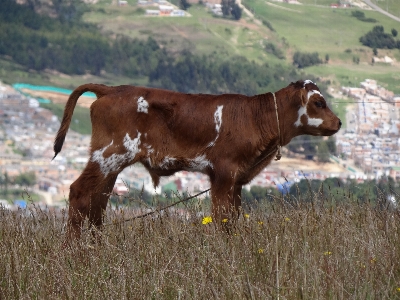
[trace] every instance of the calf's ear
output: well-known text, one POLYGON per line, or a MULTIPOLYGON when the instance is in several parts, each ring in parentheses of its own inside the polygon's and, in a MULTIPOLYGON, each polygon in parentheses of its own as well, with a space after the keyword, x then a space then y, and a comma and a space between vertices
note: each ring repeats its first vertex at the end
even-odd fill
POLYGON ((299 97, 300 102, 303 107, 307 105, 308 101, 308 92, 305 88, 301 88, 297 93, 298 99, 299 97))

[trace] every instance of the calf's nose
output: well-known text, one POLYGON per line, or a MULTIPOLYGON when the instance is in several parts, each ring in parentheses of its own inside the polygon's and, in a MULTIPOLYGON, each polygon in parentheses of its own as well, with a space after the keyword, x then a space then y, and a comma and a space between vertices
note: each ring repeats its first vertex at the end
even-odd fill
POLYGON ((342 123, 340 119, 339 120, 339 129, 342 125, 342 123))

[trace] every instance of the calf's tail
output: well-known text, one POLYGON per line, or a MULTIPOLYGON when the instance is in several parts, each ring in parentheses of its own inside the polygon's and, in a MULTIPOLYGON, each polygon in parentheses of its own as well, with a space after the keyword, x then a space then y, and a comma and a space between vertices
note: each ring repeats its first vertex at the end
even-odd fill
POLYGON ((70 125, 74 110, 77 103, 78 99, 83 93, 87 92, 91 92, 95 93, 98 99, 107 94, 111 92, 113 88, 104 85, 98 84, 85 84, 76 88, 70 95, 65 107, 62 121, 54 142, 54 150, 55 154, 53 160, 61 150, 68 130, 70 125))

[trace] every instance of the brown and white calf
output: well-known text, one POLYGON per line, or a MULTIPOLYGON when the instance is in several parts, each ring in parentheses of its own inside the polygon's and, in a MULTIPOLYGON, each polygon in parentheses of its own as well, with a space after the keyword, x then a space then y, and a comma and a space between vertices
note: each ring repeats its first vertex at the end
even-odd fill
POLYGON ((79 237, 84 218, 88 217, 90 224, 98 227, 102 226, 102 213, 106 208, 108 197, 120 172, 128 166, 138 162, 142 163, 151 176, 156 187, 161 176, 168 176, 182 170, 203 172, 209 176, 212 200, 212 214, 216 220, 229 217, 238 211, 241 204, 241 194, 242 186, 250 182, 274 158, 280 147, 286 145, 296 136, 306 134, 320 136, 331 136, 341 128, 341 121, 327 106, 326 102, 318 87, 310 80, 294 82, 275 93, 267 93, 248 97, 240 94, 209 95, 201 94, 184 94, 167 90, 129 86, 110 87, 97 84, 86 84, 79 87, 71 94, 66 105, 62 122, 54 144, 55 156, 60 152, 78 99, 83 93, 89 91, 96 94, 97 100, 91 105, 92 136, 89 162, 80 176, 70 187, 69 204, 68 238, 79 237))

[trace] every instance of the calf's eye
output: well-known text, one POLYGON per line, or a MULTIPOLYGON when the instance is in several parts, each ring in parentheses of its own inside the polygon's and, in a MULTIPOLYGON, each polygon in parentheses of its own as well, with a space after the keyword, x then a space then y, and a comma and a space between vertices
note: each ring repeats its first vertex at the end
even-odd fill
POLYGON ((323 107, 323 103, 320 101, 316 101, 318 102, 315 102, 316 107, 321 108, 323 107))

